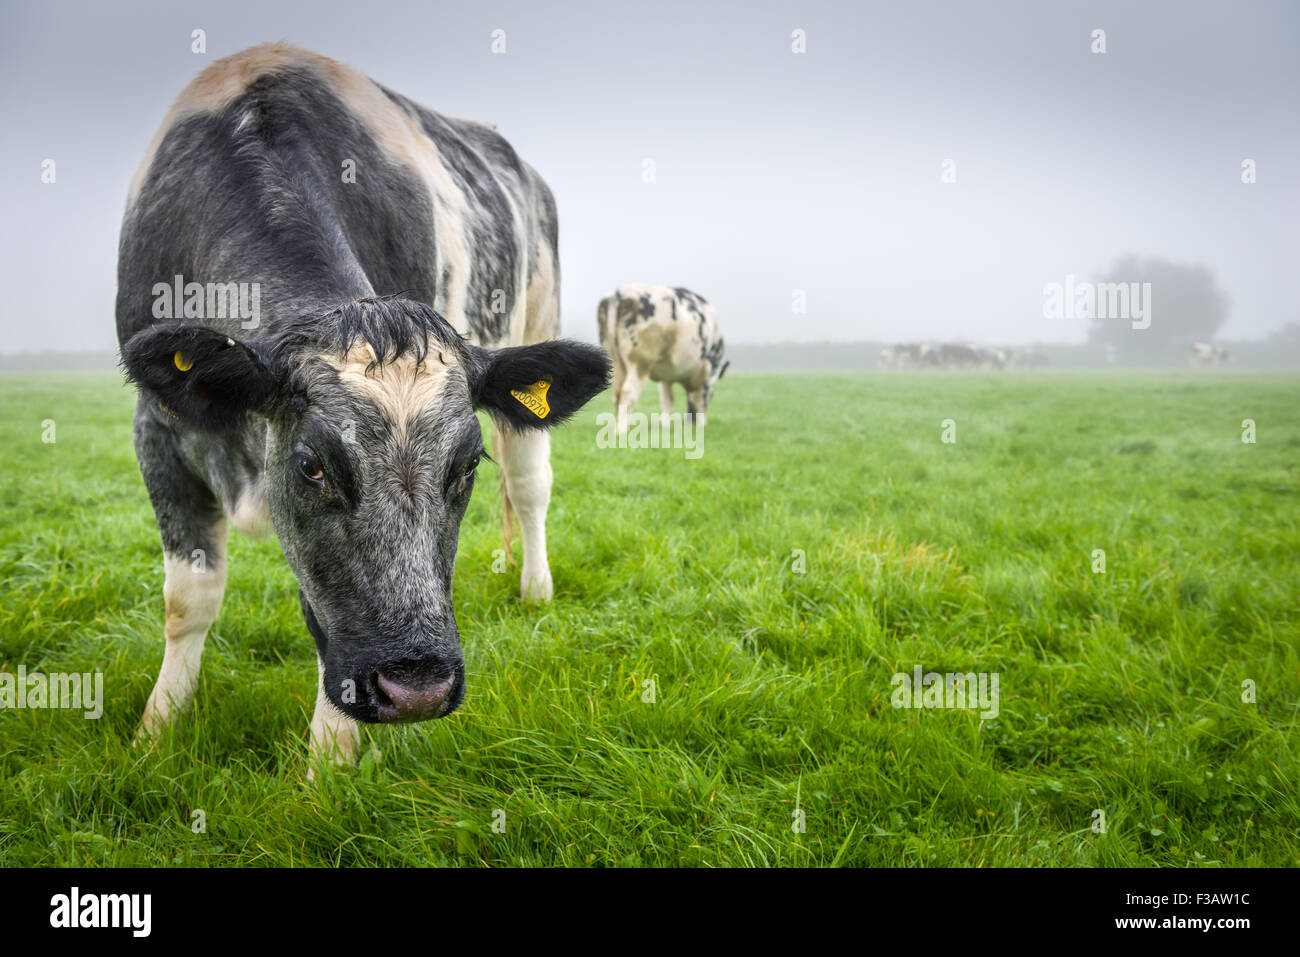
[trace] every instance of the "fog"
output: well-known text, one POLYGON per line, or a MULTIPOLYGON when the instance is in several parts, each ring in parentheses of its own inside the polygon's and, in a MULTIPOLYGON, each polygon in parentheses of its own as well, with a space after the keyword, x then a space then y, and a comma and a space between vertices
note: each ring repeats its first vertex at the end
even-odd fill
MULTIPOLYGON (((206 64, 255 43, 283 39, 341 60, 434 109, 493 122, 555 190, 559 208, 565 333, 593 340, 596 302, 621 280, 686 285, 714 301, 729 342, 959 340, 1005 343, 1084 343, 1088 320, 1044 315, 1045 285, 1102 276, 1127 256, 1208 270, 1228 305, 1220 339, 1257 339, 1300 316, 1300 56, 1300 8, 1292 3, 727 3, 211 2, 6 2, 0 12, 0 105, 6 134, 0 150, 1 267, 8 296, 0 350, 112 350, 117 235, 128 181, 173 97, 206 64), (190 50, 195 29, 206 31, 206 53, 190 50), (42 182, 43 163, 54 159, 55 182, 42 182), (505 53, 491 52, 496 30, 504 31, 505 53), (1248 159, 1256 181, 1242 182, 1248 159)), ((1179 321, 1162 311, 1156 285, 1153 327, 1179 321)))

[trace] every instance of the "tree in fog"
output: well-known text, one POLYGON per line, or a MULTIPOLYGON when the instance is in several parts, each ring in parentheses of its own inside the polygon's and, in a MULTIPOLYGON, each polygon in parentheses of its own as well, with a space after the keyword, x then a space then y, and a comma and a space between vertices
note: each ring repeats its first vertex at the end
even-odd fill
POLYGON ((1291 349, 1300 348, 1300 322, 1291 321, 1279 328, 1272 331, 1266 340, 1269 344, 1291 349))
POLYGON ((1229 316, 1229 302, 1226 294, 1216 283, 1213 275, 1207 267, 1179 264, 1156 257, 1141 259, 1134 255, 1127 255, 1115 261, 1106 273, 1095 278, 1098 285, 1111 283, 1136 284, 1150 283, 1150 304, 1143 299, 1142 306, 1150 309, 1150 326, 1142 329, 1134 329, 1131 322, 1121 318, 1093 318, 1088 331, 1089 343, 1114 346, 1119 355, 1130 361, 1184 362, 1193 342, 1211 342, 1229 316))

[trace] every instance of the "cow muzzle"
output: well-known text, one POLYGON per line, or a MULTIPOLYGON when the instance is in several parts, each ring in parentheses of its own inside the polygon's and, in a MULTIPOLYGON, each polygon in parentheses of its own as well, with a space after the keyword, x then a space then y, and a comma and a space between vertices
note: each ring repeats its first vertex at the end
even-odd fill
POLYGON ((388 723, 421 721, 442 716, 450 712, 458 702, 458 692, 464 681, 459 673, 422 684, 413 684, 389 678, 380 671, 374 675, 374 704, 380 721, 388 723))
POLYGON ((368 721, 386 723, 415 722, 442 717, 454 711, 464 697, 465 675, 463 660, 458 657, 451 659, 440 657, 418 660, 408 659, 371 665, 372 669, 357 682, 363 690, 363 713, 356 716, 368 721))

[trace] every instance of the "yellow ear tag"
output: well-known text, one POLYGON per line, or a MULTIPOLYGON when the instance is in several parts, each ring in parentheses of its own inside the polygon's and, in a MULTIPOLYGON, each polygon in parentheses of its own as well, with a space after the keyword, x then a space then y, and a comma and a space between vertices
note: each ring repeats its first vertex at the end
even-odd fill
POLYGON ((193 363, 182 351, 176 351, 173 358, 175 367, 182 372, 187 372, 193 367, 193 363))
POLYGON ((545 380, 534 383, 522 390, 510 390, 512 395, 540 419, 546 418, 550 411, 546 396, 548 390, 551 383, 545 380))

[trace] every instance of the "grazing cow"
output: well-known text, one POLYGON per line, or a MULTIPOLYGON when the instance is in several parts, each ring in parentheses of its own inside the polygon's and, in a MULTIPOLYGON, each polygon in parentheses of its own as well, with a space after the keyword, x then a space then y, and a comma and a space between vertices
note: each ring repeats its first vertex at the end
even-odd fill
POLYGON ((979 368, 981 364, 981 354, 973 347, 965 344, 945 343, 938 348, 940 365, 945 368, 979 368))
POLYGON ((688 415, 698 415, 703 423, 717 383, 731 363, 723 361, 724 344, 714 309, 703 297, 686 289, 650 285, 622 284, 599 304, 597 317, 600 342, 613 360, 613 388, 619 433, 626 431, 627 419, 648 379, 659 383, 662 413, 671 414, 673 402, 672 385, 679 382, 687 393, 688 415))
POLYGON ((880 354, 880 365, 884 368, 899 370, 919 364, 920 352, 921 347, 914 344, 897 344, 883 348, 880 354))
POLYGON ((609 362, 597 347, 552 340, 558 331, 557 223, 553 197, 544 182, 491 127, 429 111, 339 63, 284 44, 256 47, 213 64, 183 91, 165 119, 130 187, 121 234, 116 318, 124 368, 140 388, 134 424, 135 448, 164 544, 166 645, 161 671, 144 711, 140 738, 156 735, 193 696, 206 633, 219 612, 226 579, 227 523, 253 535, 274 530, 298 582, 302 613, 318 651, 319 690, 310 732, 313 754, 355 760, 359 722, 413 721, 447 715, 463 698, 466 673, 451 598, 458 533, 484 447, 475 408, 491 414, 507 512, 518 516, 523 540, 522 594, 545 599, 553 593, 544 538, 551 479, 546 429, 565 419, 608 384, 609 362))
POLYGON ((940 368, 942 363, 940 350, 929 343, 923 343, 918 347, 917 356, 917 364, 923 368, 940 368))
POLYGON ((1229 349, 1202 342, 1195 342, 1190 346, 1189 365, 1194 368, 1201 368, 1227 364, 1230 358, 1229 349))
POLYGON ((917 344, 913 343, 905 344, 901 343, 881 350, 881 365, 899 370, 911 368, 933 368, 939 365, 938 351, 928 343, 917 344))

